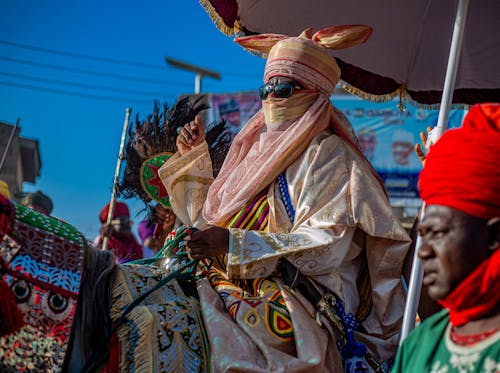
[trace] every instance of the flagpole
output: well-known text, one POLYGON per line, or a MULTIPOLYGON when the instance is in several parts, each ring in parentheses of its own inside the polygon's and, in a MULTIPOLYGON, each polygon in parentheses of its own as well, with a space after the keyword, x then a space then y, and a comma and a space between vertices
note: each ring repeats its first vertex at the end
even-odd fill
MULTIPOLYGON (((114 180, 113 184, 111 197, 107 219, 106 223, 107 223, 108 228, 111 223, 113 217, 115 205, 116 197, 116 192, 120 174, 121 164, 123 157, 126 136, 129 124, 129 119, 131 111, 131 108, 126 108, 126 113, 122 132, 118 158, 116 166, 114 180)), ((103 250, 107 250, 109 239, 107 233, 103 238, 101 249, 103 250)))

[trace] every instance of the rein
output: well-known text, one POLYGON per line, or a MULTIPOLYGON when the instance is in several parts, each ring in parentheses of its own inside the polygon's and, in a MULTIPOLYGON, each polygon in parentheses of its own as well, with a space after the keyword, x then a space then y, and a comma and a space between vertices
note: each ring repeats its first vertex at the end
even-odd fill
MULTIPOLYGON (((82 369, 81 373, 89 373, 98 371, 109 357, 109 345, 111 338, 116 332, 127 320, 127 315, 150 295, 168 283, 173 279, 180 280, 192 279, 197 280, 203 277, 195 275, 199 261, 190 259, 186 251, 181 249, 179 244, 183 241, 185 237, 192 234, 193 228, 188 228, 183 226, 178 229, 176 236, 163 247, 154 257, 135 261, 126 264, 136 264, 149 265, 156 264, 160 259, 173 258, 187 259, 176 269, 150 289, 142 294, 128 305, 114 324, 109 334, 105 337, 86 361, 82 369), (174 249, 179 248, 179 250, 174 249)), ((212 265, 209 262, 208 266, 212 265)))

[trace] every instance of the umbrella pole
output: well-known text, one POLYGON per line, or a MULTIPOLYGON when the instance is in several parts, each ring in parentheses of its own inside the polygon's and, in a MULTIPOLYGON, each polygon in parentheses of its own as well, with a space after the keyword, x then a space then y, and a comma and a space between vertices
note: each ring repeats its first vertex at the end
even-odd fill
MULTIPOLYGON (((129 117, 131 112, 131 108, 126 108, 126 114, 123 128, 122 132, 120 145, 118 158, 116 167, 112 192, 107 219, 107 227, 111 223, 114 212, 116 197, 116 191, 120 173, 121 163, 123 156, 125 142, 127 130, 129 125, 129 117)), ((109 238, 106 234, 103 238, 101 249, 103 250, 107 250, 109 238)))
MULTIPOLYGON (((468 8, 469 0, 460 0, 458 6, 454 27, 445 79, 437 126, 431 132, 428 139, 428 144, 431 142, 435 143, 446 129, 448 125, 448 120, 452 102, 455 85, 457 69, 460 55, 468 8)), ((417 313, 423 275, 422 263, 418 257, 418 252, 421 245, 421 237, 417 236, 416 246, 413 259, 409 287, 408 285, 407 301, 405 307, 401 335, 400 344, 415 326, 415 321, 417 313)), ((423 205, 419 218, 421 222, 424 215, 425 205, 423 205)))

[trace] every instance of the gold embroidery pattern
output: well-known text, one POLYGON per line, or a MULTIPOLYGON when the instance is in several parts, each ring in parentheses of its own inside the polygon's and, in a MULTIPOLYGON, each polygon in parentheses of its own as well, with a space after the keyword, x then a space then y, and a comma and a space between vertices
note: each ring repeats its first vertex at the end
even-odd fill
MULTIPOLYGON (((177 282, 173 280, 166 285, 149 296, 143 303, 132 310, 127 317, 127 322, 118 329, 117 334, 120 344, 120 371, 134 372, 138 371, 187 372, 208 372, 210 367, 209 352, 209 346, 202 319, 199 302, 193 298, 185 296, 177 282)), ((131 301, 155 285, 166 276, 161 270, 150 266, 132 265, 124 265, 113 288, 113 302, 110 314, 114 322, 131 301)))

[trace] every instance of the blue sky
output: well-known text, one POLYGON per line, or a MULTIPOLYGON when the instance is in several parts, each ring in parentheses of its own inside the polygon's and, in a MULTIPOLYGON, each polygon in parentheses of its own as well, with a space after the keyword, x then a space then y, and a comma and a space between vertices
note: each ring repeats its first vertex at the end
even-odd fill
MULTIPOLYGON (((74 225, 91 239, 99 230, 98 212, 110 199, 126 106, 132 109, 131 120, 137 113, 142 119, 152 112, 154 99, 172 104, 177 96, 194 91, 194 75, 168 66, 163 59, 167 56, 218 71, 223 79, 219 81, 207 78, 203 80, 202 91, 215 93, 254 90, 261 84, 264 61, 244 51, 228 37, 219 32, 205 11, 197 1, 97 0, 48 1, 19 0, 0 2, 0 120, 14 124, 19 116, 22 137, 39 140, 42 163, 41 175, 36 184, 24 183, 24 190, 29 191, 40 189, 52 198, 55 206, 52 214, 74 225), (122 63, 109 63, 106 59, 120 60, 122 63)), ((129 201, 136 227, 143 216, 135 216, 143 205, 138 201, 129 201)))

